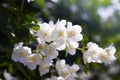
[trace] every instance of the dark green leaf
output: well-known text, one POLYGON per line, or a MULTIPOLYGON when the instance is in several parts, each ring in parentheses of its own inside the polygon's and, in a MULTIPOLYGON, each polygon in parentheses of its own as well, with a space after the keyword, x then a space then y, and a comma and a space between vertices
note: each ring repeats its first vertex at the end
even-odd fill
POLYGON ((82 64, 82 62, 80 58, 78 58, 77 57, 76 62, 78 65, 82 64))
POLYGON ((28 29, 23 28, 19 29, 15 31, 16 37, 17 38, 22 40, 28 38, 30 34, 29 33, 29 29, 28 29))
POLYGON ((84 71, 87 75, 89 68, 89 64, 85 64, 84 67, 84 71))
POLYGON ((0 29, 1 31, 6 29, 8 22, 7 12, 5 8, 4 7, 0 5, 0 29))

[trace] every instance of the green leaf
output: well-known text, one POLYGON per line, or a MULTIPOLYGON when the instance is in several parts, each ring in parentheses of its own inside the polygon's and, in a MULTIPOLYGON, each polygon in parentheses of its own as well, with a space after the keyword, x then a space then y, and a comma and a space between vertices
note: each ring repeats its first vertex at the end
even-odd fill
POLYGON ((81 63, 82 65, 82 62, 80 58, 77 58, 76 60, 76 64, 80 65, 81 63))
POLYGON ((1 31, 6 29, 8 22, 7 12, 5 8, 4 7, 0 5, 0 29, 1 31))
POLYGON ((9 64, 9 65, 8 69, 10 73, 13 73, 13 68, 12 64, 9 64))
POLYGON ((41 27, 37 24, 30 23, 26 23, 21 25, 28 29, 39 30, 40 28, 41 27))
POLYGON ((85 64, 84 67, 84 71, 87 75, 89 68, 89 64, 85 64))
POLYGON ((86 46, 88 42, 88 40, 87 36, 83 35, 83 46, 86 46))
POLYGON ((40 26, 34 26, 30 29, 36 30, 34 31, 40 30, 40 26))
POLYGON ((25 76, 27 80, 31 80, 30 76, 28 75, 30 74, 27 74, 26 70, 25 70, 18 64, 16 64, 17 69, 25 76))
POLYGON ((30 15, 25 15, 25 18, 26 22, 30 22, 35 21, 33 22, 37 23, 37 19, 34 17, 30 15))
POLYGON ((45 8, 45 1, 43 0, 35 0, 35 1, 40 7, 45 8))
POLYGON ((120 50, 118 48, 117 51, 115 55, 117 59, 118 63, 120 63, 120 50))

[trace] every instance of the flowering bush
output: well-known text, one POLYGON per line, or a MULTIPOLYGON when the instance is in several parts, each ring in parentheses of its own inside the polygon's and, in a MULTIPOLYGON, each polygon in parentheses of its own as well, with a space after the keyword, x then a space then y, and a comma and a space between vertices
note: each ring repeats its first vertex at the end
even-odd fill
MULTIPOLYGON (((51 77, 52 78, 46 78, 46 80, 75 80, 77 76, 77 71, 81 70, 79 65, 75 63, 72 65, 70 65, 66 63, 66 59, 61 59, 58 56, 64 53, 59 53, 64 50, 66 55, 65 58, 67 58, 67 56, 68 54, 72 56, 76 54, 76 50, 78 50, 82 52, 83 54, 83 58, 84 64, 93 63, 105 63, 105 65, 112 63, 116 58, 114 55, 116 51, 115 47, 112 45, 109 46, 103 49, 104 48, 99 47, 96 43, 90 42, 87 43, 87 46, 85 46, 79 47, 79 42, 83 40, 82 28, 81 26, 77 25, 72 25, 72 23, 65 20, 58 20, 55 24, 51 21, 48 23, 45 22, 43 23, 38 22, 39 28, 38 30, 30 29, 30 31, 34 38, 35 36, 36 38, 37 44, 35 45, 35 49, 31 49, 30 47, 26 46, 25 47, 23 42, 21 42, 15 45, 13 51, 12 55, 12 59, 13 61, 22 63, 23 65, 28 67, 31 70, 35 70, 37 67, 38 65, 38 69, 41 77, 42 76, 45 75, 50 72, 52 74, 51 77), (50 69, 52 68, 53 70, 50 69)), ((33 42, 35 41, 31 41, 30 44, 34 46, 33 42)), ((33 21, 32 24, 35 24, 33 21)))
MULTIPOLYGON (((0 0, 0 37, 1 35, 0 42, 0 79, 7 80, 64 80, 87 80, 86 78, 93 80, 101 80, 105 80, 110 78, 120 79, 119 74, 120 72, 119 65, 116 64, 120 58, 119 54, 115 54, 116 50, 119 46, 118 41, 119 43, 119 34, 114 36, 114 34, 119 32, 119 27, 117 27, 113 31, 111 26, 118 24, 117 22, 113 24, 114 21, 110 19, 110 20, 105 19, 105 22, 101 19, 99 14, 103 8, 100 6, 108 6, 108 1, 103 0, 103 1, 99 0, 95 1, 89 0, 91 1, 83 0, 0 0), (98 45, 99 44, 102 46, 107 44, 111 44, 103 48, 98 45), (111 33, 108 37, 106 37, 106 33, 111 33), (106 28, 111 28, 107 31, 105 30, 106 28), (116 63, 112 62, 117 59, 116 63), (112 25, 108 25, 110 21, 112 25), (104 30, 103 26, 106 27, 104 30), (92 3, 93 4, 89 4, 89 2, 92 3), (60 19, 57 21, 58 17, 60 19), (114 45, 117 47, 115 49, 114 45), (94 5, 94 8, 91 7, 94 5), (109 43, 115 43, 113 44, 109 43)), ((120 20, 116 19, 118 15, 114 20, 118 21, 120 20)), ((116 52, 119 53, 119 51, 116 52)))

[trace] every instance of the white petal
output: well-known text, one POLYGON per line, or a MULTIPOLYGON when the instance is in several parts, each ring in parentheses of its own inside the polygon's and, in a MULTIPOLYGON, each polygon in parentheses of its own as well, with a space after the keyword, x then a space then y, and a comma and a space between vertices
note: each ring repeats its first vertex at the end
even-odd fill
POLYGON ((67 52, 71 55, 75 55, 76 51, 76 49, 74 48, 67 48, 67 52))
POLYGON ((36 64, 32 63, 34 64, 28 64, 27 67, 31 70, 35 70, 36 68, 36 64))
POLYGON ((50 66, 46 66, 43 65, 39 66, 39 72, 41 76, 42 76, 47 73, 49 72, 49 70, 50 66))
POLYGON ((55 65, 55 66, 58 71, 64 68, 66 63, 64 59, 60 60, 57 60, 56 64, 55 65))
POLYGON ((61 50, 60 51, 65 49, 66 48, 66 44, 65 43, 63 44, 58 47, 57 46, 57 50, 61 50))

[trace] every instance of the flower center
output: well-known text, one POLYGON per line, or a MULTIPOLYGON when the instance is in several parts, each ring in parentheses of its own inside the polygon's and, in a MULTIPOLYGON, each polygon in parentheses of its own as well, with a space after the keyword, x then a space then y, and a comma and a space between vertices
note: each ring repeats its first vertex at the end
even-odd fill
POLYGON ((44 31, 43 34, 45 37, 49 37, 49 32, 48 31, 44 31))
POLYGON ((20 57, 23 58, 21 57, 25 57, 25 52, 22 50, 20 53, 20 57))
POLYGON ((36 57, 34 56, 29 56, 28 58, 30 63, 35 63, 36 61, 36 57))
POLYGON ((101 55, 101 60, 105 60, 109 57, 107 55, 101 55))
POLYGON ((94 49, 92 52, 93 55, 96 55, 97 53, 94 49))
POLYGON ((69 74, 70 74, 68 70, 64 70, 64 72, 62 69, 61 74, 64 78, 65 77, 69 76, 69 74))
POLYGON ((39 44, 37 48, 37 49, 42 50, 44 50, 45 49, 45 45, 43 44, 39 44))
POLYGON ((58 37, 64 37, 64 33, 61 29, 58 33, 58 37))
POLYGON ((69 32, 70 37, 71 36, 75 36, 76 33, 74 29, 71 29, 69 32))

